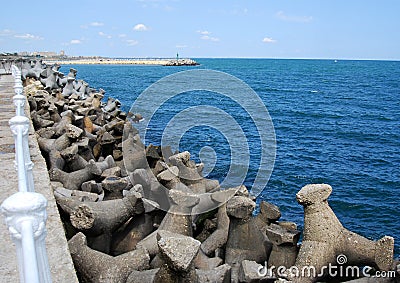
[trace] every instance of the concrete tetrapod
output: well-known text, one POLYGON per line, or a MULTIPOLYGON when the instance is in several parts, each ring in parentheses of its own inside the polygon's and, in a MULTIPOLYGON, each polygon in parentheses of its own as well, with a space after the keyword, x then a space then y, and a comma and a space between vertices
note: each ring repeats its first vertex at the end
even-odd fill
POLYGON ((71 142, 67 135, 68 134, 64 134, 62 135, 56 139, 49 139, 41 137, 38 137, 38 142, 40 149, 46 153, 47 155, 47 159, 49 170, 56 169, 54 168, 63 169, 65 162, 61 155, 61 151, 65 149, 70 146, 71 142))
POLYGON ((299 277, 293 278, 293 282, 314 282, 318 279, 316 275, 320 272, 323 267, 332 264, 340 264, 337 256, 346 256, 348 265, 369 265, 386 271, 391 269, 393 258, 394 238, 386 236, 375 242, 367 239, 359 235, 344 228, 328 204, 327 200, 332 191, 332 186, 325 184, 312 184, 304 187, 296 194, 297 201, 304 207, 304 232, 303 241, 295 264, 299 271, 299 277), (317 270, 316 274, 302 274, 301 270, 305 267, 309 267, 312 266, 317 270))

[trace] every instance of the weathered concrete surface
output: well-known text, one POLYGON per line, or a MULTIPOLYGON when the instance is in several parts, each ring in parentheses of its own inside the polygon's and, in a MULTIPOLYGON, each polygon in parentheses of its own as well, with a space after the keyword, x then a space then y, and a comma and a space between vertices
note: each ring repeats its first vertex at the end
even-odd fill
MULTIPOLYGON (((47 232, 46 245, 53 282, 78 282, 75 271, 69 251, 63 228, 51 187, 45 161, 40 152, 34 132, 31 124, 29 136, 29 143, 31 158, 34 164, 33 175, 34 175, 35 191, 44 195, 48 202, 47 212, 48 216, 46 224, 47 232)), ((0 204, 9 196, 18 191, 17 173, 14 168, 14 140, 8 122, 15 114, 15 107, 12 100, 14 93, 14 78, 10 75, 0 75, 0 204)), ((4 220, 3 214, 0 220, 0 282, 19 282, 19 278, 15 246, 12 241, 4 220)), ((26 108, 25 114, 30 118, 29 113, 26 108)))

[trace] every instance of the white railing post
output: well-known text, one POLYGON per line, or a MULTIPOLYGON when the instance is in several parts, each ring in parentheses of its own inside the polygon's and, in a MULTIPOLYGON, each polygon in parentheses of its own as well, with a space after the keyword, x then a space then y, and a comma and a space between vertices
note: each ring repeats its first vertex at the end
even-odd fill
MULTIPOLYGON (((23 147, 23 151, 25 166, 25 170, 27 177, 28 187, 27 185, 28 191, 34 191, 33 172, 32 174, 34 164, 31 160, 29 150, 29 138, 28 140, 29 126, 30 124, 28 119, 18 119, 22 121, 13 121, 12 125, 10 120, 10 125, 12 130, 15 138, 15 134, 12 126, 17 124, 24 123, 24 129, 27 128, 27 132, 24 131, 23 139, 22 143, 23 147)), ((26 99, 23 93, 23 87, 21 77, 21 71, 17 66, 13 65, 12 68, 12 73, 14 77, 15 81, 14 89, 16 94, 13 97, 13 101, 16 108, 16 116, 25 116, 24 112, 24 108, 26 99)), ((16 162, 15 166, 18 167, 18 159, 16 154, 16 162)), ((16 146, 17 149, 17 143, 16 146)))
POLYGON ((51 283, 51 277, 46 251, 45 244, 46 229, 45 224, 47 217, 46 211, 47 201, 42 194, 31 192, 18 192, 9 197, 2 203, 1 208, 2 212, 5 216, 7 225, 13 241, 17 249, 17 255, 19 266, 20 281, 26 283, 51 283))
POLYGON ((23 87, 21 77, 21 71, 14 64, 12 67, 13 74, 15 81, 14 89, 16 94, 16 95, 13 96, 13 101, 16 107, 16 115, 18 116, 22 116, 24 115, 25 97, 22 93, 23 93, 23 87))
POLYGON ((29 127, 30 123, 28 118, 24 116, 15 116, 9 120, 9 124, 14 137, 15 143, 16 164, 18 173, 18 183, 19 191, 22 192, 26 191, 33 192, 34 190, 33 181, 32 166, 27 166, 25 157, 26 153, 26 147, 29 151, 29 145, 27 146, 28 141, 29 127), (28 169, 32 178, 27 176, 29 176, 28 169))

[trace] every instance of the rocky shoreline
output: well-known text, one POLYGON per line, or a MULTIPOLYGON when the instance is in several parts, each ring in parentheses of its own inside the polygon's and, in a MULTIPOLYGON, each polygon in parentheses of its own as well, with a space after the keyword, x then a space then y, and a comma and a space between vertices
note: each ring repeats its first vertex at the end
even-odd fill
MULTIPOLYGON (((260 203, 260 214, 253 216, 256 205, 255 200, 245 186, 238 184, 237 188, 220 188, 218 181, 202 178, 202 165, 190 160, 190 152, 172 152, 170 148, 143 144, 133 124, 141 118, 138 114, 121 112, 119 101, 111 98, 103 102, 104 90, 93 89, 84 81, 77 79, 77 71, 72 68, 67 76, 59 72, 59 65, 44 65, 41 61, 20 63, 32 119, 41 151, 46 160, 55 195, 63 221, 71 255, 81 282, 315 282, 322 279, 333 282, 355 279, 354 282, 368 282, 366 278, 332 276, 313 274, 291 277, 288 270, 314 266, 318 271, 331 264, 339 264, 338 255, 346 255, 346 260, 341 266, 372 266, 372 273, 382 271, 395 273, 399 263, 393 260, 394 238, 386 236, 377 241, 372 241, 345 229, 329 206, 327 199, 333 190, 328 184, 314 184, 303 187, 296 196, 299 203, 304 206, 304 231, 299 231, 295 222, 279 221, 281 215, 278 206, 264 201, 260 203), (271 272, 263 274, 265 262, 271 272), (287 272, 279 272, 276 267, 284 267, 287 272), (303 242, 299 245, 300 233, 303 232, 303 242), (168 207, 166 212, 159 207, 168 207)), ((381 282, 398 282, 399 272, 396 277, 381 282)))

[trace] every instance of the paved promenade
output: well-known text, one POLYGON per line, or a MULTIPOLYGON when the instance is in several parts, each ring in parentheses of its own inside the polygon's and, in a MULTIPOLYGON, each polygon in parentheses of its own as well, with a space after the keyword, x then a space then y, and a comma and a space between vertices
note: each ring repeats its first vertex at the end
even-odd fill
MULTIPOLYGON (((31 158, 34 164, 33 176, 34 174, 35 191, 44 195, 48 201, 47 213, 48 217, 46 225, 47 231, 46 246, 51 270, 52 282, 66 282, 71 283, 78 282, 71 258, 69 252, 63 228, 51 188, 45 161, 42 156, 31 124, 29 139, 29 143, 31 158)), ((14 147, 14 140, 8 122, 15 114, 15 107, 12 100, 14 93, 13 87, 14 81, 12 75, 4 75, 0 73, 0 203, 13 194, 18 191, 17 173, 14 167, 14 160, 15 156, 14 147)), ((4 216, 0 214, 0 282, 19 282, 19 277, 15 246, 12 242, 4 220, 4 216)), ((27 104, 25 114, 30 118, 27 104)))

